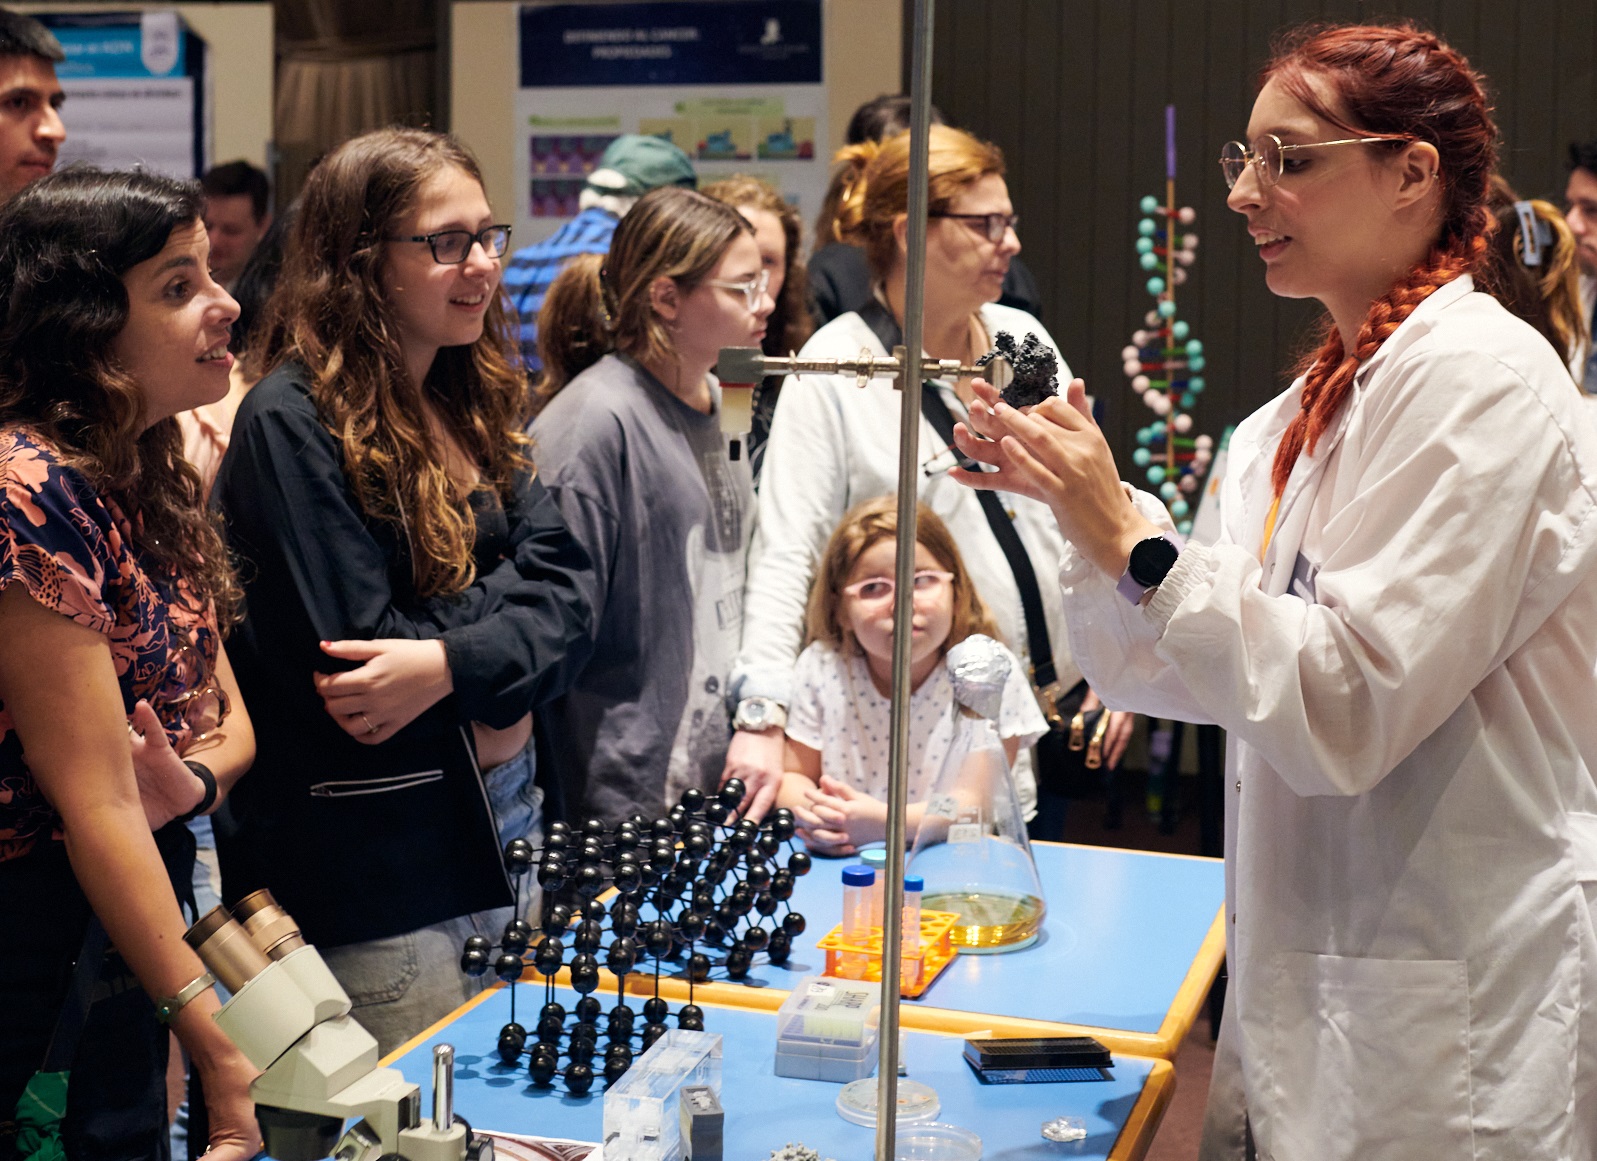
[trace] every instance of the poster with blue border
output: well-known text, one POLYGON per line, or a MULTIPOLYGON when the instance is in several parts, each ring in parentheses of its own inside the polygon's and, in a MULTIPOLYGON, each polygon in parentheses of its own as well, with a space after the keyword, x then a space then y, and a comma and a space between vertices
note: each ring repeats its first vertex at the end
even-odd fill
POLYGON ((62 44, 67 57, 56 70, 67 99, 62 111, 68 134, 59 155, 59 165, 85 161, 106 169, 140 166, 175 177, 191 178, 201 175, 209 163, 210 107, 205 66, 206 45, 171 9, 124 12, 45 12, 36 14, 62 44))

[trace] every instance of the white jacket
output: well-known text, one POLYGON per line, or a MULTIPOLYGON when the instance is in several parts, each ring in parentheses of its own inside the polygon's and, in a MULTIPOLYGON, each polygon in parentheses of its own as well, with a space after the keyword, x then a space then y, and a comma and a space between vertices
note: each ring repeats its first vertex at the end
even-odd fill
POLYGON ((1061 573, 1076 656, 1108 705, 1218 725, 1230 730, 1227 782, 1228 951, 1249 1117, 1262 1155, 1277 1161, 1553 1158, 1592 1161, 1597 1151, 1597 583, 1597 431, 1549 345, 1463 278, 1429 297, 1366 364, 1337 422, 1294 469, 1262 567, 1260 555, 1275 447, 1300 402, 1298 385, 1237 427, 1222 495, 1223 537, 1214 547, 1189 546, 1146 607, 1130 605, 1101 572, 1070 551, 1061 573))
MULTIPOLYGON (((830 536, 847 510, 857 503, 897 491, 900 397, 889 380, 879 379, 860 389, 852 376, 807 376, 787 380, 779 397, 762 469, 745 599, 743 645, 731 679, 732 697, 767 696, 786 702, 803 635, 804 615, 812 578, 830 536)), ((946 469, 919 480, 919 497, 945 521, 977 589, 992 612, 1004 643, 1030 666, 1021 600, 1007 561, 972 490, 949 478, 946 468, 954 464, 928 420, 920 418, 920 463, 946 469)), ((1064 541, 1047 506, 1025 498, 1002 493, 1037 576, 1059 681, 1066 691, 1081 679, 1070 656, 1059 591, 1050 581, 1064 552, 1064 541)), ((803 347, 803 358, 854 358, 865 348, 880 357, 889 353, 858 314, 850 312, 819 329, 803 347)), ((1058 351, 1042 324, 1025 312, 995 304, 983 305, 979 314, 989 337, 1006 330, 1020 340, 1029 331, 1058 351)), ((1034 809, 1035 793, 1028 752, 1016 768, 1017 788, 1028 814, 1034 809)), ((942 396, 957 420, 966 413, 951 386, 942 385, 942 396)), ((1061 388, 1071 377, 1062 355, 1058 372, 1061 388)))

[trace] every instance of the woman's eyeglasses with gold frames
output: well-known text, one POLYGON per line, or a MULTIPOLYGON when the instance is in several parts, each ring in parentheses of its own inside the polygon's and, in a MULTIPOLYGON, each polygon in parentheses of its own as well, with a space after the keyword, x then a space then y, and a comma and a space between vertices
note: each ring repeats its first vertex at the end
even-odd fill
POLYGON ((1254 165, 1261 183, 1267 187, 1276 184, 1284 174, 1285 154, 1304 149, 1314 149, 1356 144, 1370 144, 1404 142, 1412 139, 1394 135, 1374 136, 1285 145, 1275 134, 1264 134, 1254 139, 1250 146, 1238 141, 1230 141, 1223 146, 1219 162, 1227 187, 1233 189, 1249 164, 1254 165))

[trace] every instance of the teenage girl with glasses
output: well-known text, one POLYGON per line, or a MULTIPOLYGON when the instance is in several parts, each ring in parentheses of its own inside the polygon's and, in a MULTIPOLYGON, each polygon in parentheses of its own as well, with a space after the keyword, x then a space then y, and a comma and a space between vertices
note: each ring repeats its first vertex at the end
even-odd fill
MULTIPOLYGON (((806 646, 797 661, 785 732, 786 769, 776 803, 793 809, 808 847, 824 854, 847 855, 886 836, 897 516, 895 497, 887 496, 858 505, 843 518, 821 557, 807 607, 806 646)), ((927 795, 955 740, 952 732, 954 691, 946 661, 948 649, 979 633, 993 638, 997 632, 945 524, 923 503, 918 514, 911 645, 908 836, 913 841, 927 795)), ((1049 729, 1017 659, 995 641, 992 647, 1009 662, 1009 671, 996 724, 1009 762, 1049 729)))
POLYGON ((1129 499, 1102 435, 1081 408, 1083 385, 1024 416, 984 393, 971 424, 998 444, 961 432, 961 447, 999 470, 965 481, 1024 490, 1050 504, 1073 549, 1060 575, 1082 667, 1116 704, 1227 729, 1227 939, 1231 984, 1211 1094, 1205 1156, 1238 1156, 1251 1145, 1272 1158, 1597 1156, 1597 734, 1590 723, 1597 694, 1597 438, 1566 370, 1543 337, 1474 285, 1488 248, 1497 135, 1479 76, 1437 36, 1402 26, 1316 29, 1286 41, 1266 67, 1249 126, 1251 160, 1227 165, 1231 207, 1242 215, 1276 294, 1319 299, 1329 313, 1323 341, 1290 389, 1237 427, 1221 495, 1223 534, 1214 546, 1174 544, 1156 499, 1129 499))
POLYGON ((735 209, 690 190, 668 187, 646 193, 620 222, 607 256, 579 256, 553 282, 539 317, 543 408, 531 430, 544 480, 594 564, 589 598, 597 612, 593 655, 568 692, 540 713, 540 731, 557 744, 550 755, 571 818, 599 817, 612 824, 638 811, 658 816, 688 788, 713 789, 723 766, 730 729, 724 686, 738 640, 753 492, 747 456, 733 460, 720 424, 720 387, 710 372, 724 346, 759 346, 774 305, 753 228, 735 209))
POLYGON ((529 744, 532 706, 557 688, 560 665, 586 643, 589 611, 577 588, 588 564, 536 476, 523 433, 527 399, 498 286, 508 230, 493 219, 475 160, 453 138, 420 130, 386 129, 351 139, 311 173, 253 357, 269 372, 244 399, 213 491, 243 573, 246 601, 237 654, 241 686, 264 706, 254 778, 217 837, 226 899, 267 886, 322 952, 385 1053, 471 996, 480 985, 458 972, 459 945, 471 933, 498 939, 512 908, 499 844, 533 830, 538 805, 529 744))
POLYGON ((35 1071, 71 1074, 64 1094, 34 1081, 33 1123, 59 1116, 63 1155, 88 1161, 166 1156, 166 1071, 172 1031, 204 1083, 212 1158, 243 1161, 260 1145, 248 1088, 256 1072, 212 1020, 219 1003, 207 972, 182 940, 195 844, 182 822, 210 810, 250 764, 255 743, 219 635, 233 620, 239 593, 218 530, 204 514, 200 476, 182 457, 176 413, 223 398, 232 361, 225 348, 237 305, 210 276, 199 186, 152 175, 72 168, 31 184, 0 210, 0 577, 0 1009, 0 1157, 14 1157, 19 1097, 35 1071))

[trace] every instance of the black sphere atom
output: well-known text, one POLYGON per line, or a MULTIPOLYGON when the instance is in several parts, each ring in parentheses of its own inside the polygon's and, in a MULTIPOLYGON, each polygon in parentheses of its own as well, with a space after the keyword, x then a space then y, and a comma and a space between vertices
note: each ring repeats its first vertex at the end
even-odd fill
POLYGON ((468 947, 462 954, 460 963, 461 971, 469 977, 480 977, 486 974, 491 962, 491 956, 487 950, 472 947, 468 947))
POLYGON ((564 1030, 564 1017, 560 1016, 542 1015, 538 1021, 537 1030, 539 1041, 552 1044, 558 1042, 564 1030))
POLYGON ((520 979, 526 966, 520 955, 510 952, 506 952, 497 957, 494 963, 494 970, 499 979, 508 983, 513 983, 520 979))
POLYGON ((705 818, 714 825, 719 826, 726 822, 731 812, 731 808, 717 800, 708 803, 704 809, 705 818))
POLYGON ((782 929, 790 938, 798 936, 805 931, 807 924, 805 917, 799 912, 790 912, 782 919, 782 929))
POLYGON ((604 1077, 607 1084, 613 1084, 623 1076, 631 1066, 632 1056, 630 1048, 623 1045, 615 1045, 623 1051, 614 1055, 607 1053, 604 1064, 604 1077))
POLYGON ((616 863, 613 874, 613 881, 616 888, 623 896, 633 894, 642 888, 642 870, 638 863, 628 860, 616 863))
POLYGON ((545 858, 540 864, 537 874, 537 881, 547 895, 560 891, 564 886, 567 879, 563 862, 553 858, 545 858))
POLYGON ((636 964, 637 956, 636 941, 630 938, 617 938, 606 952, 606 967, 616 976, 623 976, 630 972, 636 964))
POLYGON ((577 1096, 585 1095, 591 1088, 594 1078, 593 1070, 589 1064, 574 1062, 567 1065, 563 1075, 568 1091, 577 1096))
POLYGON ((734 946, 727 954, 725 966, 729 978, 736 980, 745 978, 751 969, 753 960, 752 954, 742 946, 734 946))
POLYGON ((796 832, 796 819, 792 811, 785 807, 780 807, 772 812, 767 824, 770 828, 770 832, 778 839, 784 841, 791 839, 796 832))
POLYGON ((641 1035, 642 1046, 645 1051, 669 1030, 663 1022, 650 1022, 645 1025, 641 1035))
POLYGON ((573 1037, 569 1043, 567 1055, 571 1061, 584 1064, 590 1064, 595 1054, 595 1043, 582 1037, 573 1037))
POLYGON ((514 1065, 518 1060, 526 1044, 526 1030, 520 1024, 512 1022, 507 1024, 501 1029, 496 1048, 503 1063, 514 1065))
POLYGON ((651 957, 660 958, 670 955, 673 943, 672 928, 669 921, 661 919, 652 921, 644 926, 644 946, 651 957))
POLYGON ((688 1004, 679 1009, 677 1016, 679 1030, 704 1031, 703 1010, 694 1004, 688 1004))
POLYGON ((602 1012, 602 1005, 598 998, 590 995, 583 995, 574 1006, 573 1011, 580 1025, 594 1026, 602 1012))
POLYGON ((574 956, 570 968, 571 985, 572 989, 585 996, 598 988, 600 980, 597 959, 592 953, 582 952, 574 956))
POLYGON ((553 1045, 541 1043, 533 1049, 528 1068, 529 1077, 535 1085, 546 1087, 551 1085, 558 1071, 559 1059, 558 1051, 553 1045))
POLYGON ((589 864, 578 867, 575 876, 575 886, 578 893, 586 899, 592 899, 604 889, 604 875, 602 869, 596 865, 589 864))
POLYGON ((696 952, 689 956, 687 967, 687 971, 691 979, 695 982, 702 982, 708 979, 711 965, 709 958, 705 953, 696 952))
POLYGON ((579 924, 572 938, 572 945, 576 950, 584 952, 594 952, 598 950, 603 938, 603 925, 599 920, 588 919, 579 924))
POLYGON ((562 941, 556 938, 546 938, 536 946, 533 954, 535 970, 542 976, 551 977, 557 974, 562 964, 565 950, 562 941))
POLYGON ((586 920, 596 921, 601 923, 605 921, 608 915, 608 909, 605 904, 594 898, 583 905, 583 913, 586 920))
POLYGON ((533 847, 524 837, 511 840, 505 847, 503 855, 506 870, 512 875, 520 874, 530 869, 534 856, 533 847))
POLYGON ((524 952, 530 941, 532 933, 531 926, 523 919, 517 918, 507 922, 501 937, 501 945, 505 951, 519 954, 524 952))
POLYGON ((780 902, 766 889, 756 897, 754 908, 757 913, 763 917, 768 917, 774 914, 780 902))
POLYGON ((562 904, 557 904, 547 909, 542 919, 541 929, 545 935, 553 937, 561 935, 569 925, 571 917, 570 908, 562 904))
POLYGON ((787 867, 794 875, 801 876, 809 873, 813 865, 811 857, 806 851, 793 851, 787 861, 787 867))
POLYGON ((669 1012, 668 1002, 657 996, 652 996, 645 1001, 642 1008, 642 1013, 646 1022, 653 1024, 662 1024, 669 1012))
POLYGON ((779 930, 771 934, 766 949, 766 954, 770 963, 777 966, 783 966, 790 957, 791 949, 791 938, 785 931, 779 930))
POLYGON ((558 1001, 549 1001, 543 1005, 540 1011, 540 1018, 548 1017, 552 1017, 562 1022, 566 1015, 566 1010, 558 1001))
POLYGON ((760 951, 767 946, 771 934, 761 927, 752 927, 743 934, 741 941, 743 946, 747 948, 751 953, 760 951))
POLYGON ((717 800, 729 810, 735 809, 742 801, 746 793, 746 786, 742 779, 736 778, 730 778, 720 789, 717 800))
POLYGON ((705 796, 703 792, 697 788, 691 787, 684 791, 680 799, 681 806, 688 812, 696 812, 704 806, 705 796))

